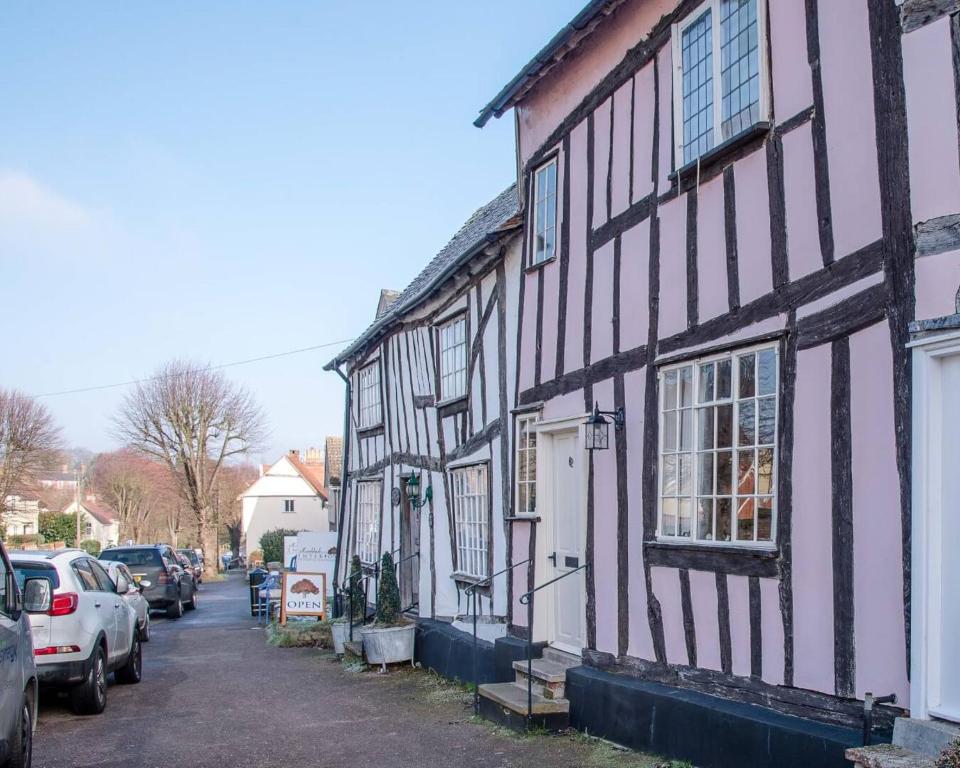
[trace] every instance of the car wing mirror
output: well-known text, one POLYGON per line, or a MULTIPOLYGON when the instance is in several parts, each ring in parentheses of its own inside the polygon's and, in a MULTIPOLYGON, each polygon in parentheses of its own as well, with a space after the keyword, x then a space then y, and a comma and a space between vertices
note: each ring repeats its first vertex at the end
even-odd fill
POLYGON ((139 579, 138 586, 142 589, 150 588, 152 585, 152 581, 145 579, 139 579))
POLYGON ((130 588, 129 582, 126 577, 122 575, 118 575, 116 583, 116 590, 118 594, 125 594, 129 592, 130 588))
POLYGON ((29 613, 45 613, 49 611, 51 605, 52 595, 51 585, 49 580, 44 578, 28 578, 25 582, 23 591, 24 597, 23 603, 25 611, 29 613))

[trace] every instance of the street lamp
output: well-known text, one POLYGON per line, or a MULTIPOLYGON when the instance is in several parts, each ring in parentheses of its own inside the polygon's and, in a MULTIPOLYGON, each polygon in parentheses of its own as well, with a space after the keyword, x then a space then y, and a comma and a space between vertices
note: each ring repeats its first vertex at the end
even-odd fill
POLYGON ((406 489, 409 502, 413 507, 419 509, 423 507, 432 500, 432 486, 428 486, 424 489, 422 499, 420 496, 420 477, 417 475, 411 475, 406 482, 406 489))
POLYGON ((585 437, 586 449, 590 451, 599 450, 605 450, 609 448, 609 427, 610 423, 604 416, 612 416, 614 425, 617 431, 624 426, 625 420, 624 408, 620 407, 613 411, 601 411, 596 402, 593 414, 588 419, 585 425, 585 437))

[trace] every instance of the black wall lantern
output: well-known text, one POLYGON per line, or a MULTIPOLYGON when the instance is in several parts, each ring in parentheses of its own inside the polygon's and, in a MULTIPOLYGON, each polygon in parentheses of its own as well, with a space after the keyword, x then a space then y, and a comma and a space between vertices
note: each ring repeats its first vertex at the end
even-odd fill
POLYGON ((618 408, 614 411, 601 411, 596 402, 593 414, 588 419, 585 425, 585 435, 586 449, 590 451, 599 450, 605 450, 609 448, 609 429, 610 423, 604 416, 611 416, 616 429, 621 429, 625 422, 625 415, 623 407, 618 408))
POLYGON ((420 509, 432 500, 432 486, 427 486, 423 492, 422 499, 420 493, 420 477, 417 475, 411 475, 406 482, 406 490, 409 502, 415 508, 420 509))

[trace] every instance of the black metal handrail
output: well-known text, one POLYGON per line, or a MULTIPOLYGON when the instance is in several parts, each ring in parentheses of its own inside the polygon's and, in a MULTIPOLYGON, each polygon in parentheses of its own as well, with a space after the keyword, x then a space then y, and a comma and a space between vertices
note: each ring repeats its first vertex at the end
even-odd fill
POLYGON ((419 550, 408 556, 396 561, 394 565, 395 570, 398 569, 401 564, 407 561, 411 560, 420 556, 419 550))
POLYGON ((483 579, 468 586, 464 593, 472 597, 473 658, 473 672, 474 706, 475 715, 479 713, 479 686, 477 665, 478 649, 477 620, 477 590, 485 586, 489 586, 495 578, 519 566, 530 562, 531 558, 515 563, 483 579))
POLYGON ((537 586, 520 596, 519 603, 527 605, 527 626, 528 632, 526 653, 527 671, 527 704, 526 725, 529 730, 532 714, 532 655, 534 612, 534 594, 544 588, 550 586, 563 579, 573 574, 591 568, 591 563, 587 562, 537 586))

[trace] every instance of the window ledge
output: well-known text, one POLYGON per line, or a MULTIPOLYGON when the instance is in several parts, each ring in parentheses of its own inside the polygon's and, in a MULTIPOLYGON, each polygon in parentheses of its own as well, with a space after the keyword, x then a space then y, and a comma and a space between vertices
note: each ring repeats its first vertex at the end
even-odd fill
POLYGON ((558 257, 554 256, 535 263, 528 264, 524 269, 524 273, 532 273, 537 271, 556 261, 558 257))
POLYGON ((459 583, 464 583, 476 585, 486 581, 487 577, 481 577, 473 576, 459 572, 455 572, 451 574, 451 579, 459 583))
POLYGON ((436 405, 437 412, 441 418, 461 413, 466 411, 468 407, 468 397, 466 394, 456 398, 452 398, 441 402, 436 405))
POLYGON ((382 420, 380 423, 364 427, 357 427, 357 433, 359 437, 370 437, 383 432, 384 428, 382 420))
POLYGON ((518 515, 506 516, 502 519, 509 522, 522 522, 537 523, 541 521, 541 517, 538 515, 520 514, 518 515))
POLYGON ((691 161, 670 173, 667 177, 675 184, 697 177, 698 165, 701 176, 722 163, 738 150, 758 138, 767 134, 771 128, 771 123, 767 121, 761 121, 746 129, 709 150, 696 159, 691 161))
POLYGON ((737 575, 767 577, 779 577, 779 550, 775 546, 746 546, 726 543, 720 544, 705 544, 657 540, 644 542, 644 557, 647 565, 695 569, 737 575))
POLYGON ((440 408, 457 404, 467 399, 467 395, 466 393, 453 397, 443 399, 435 403, 435 407, 440 408))

